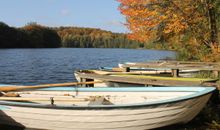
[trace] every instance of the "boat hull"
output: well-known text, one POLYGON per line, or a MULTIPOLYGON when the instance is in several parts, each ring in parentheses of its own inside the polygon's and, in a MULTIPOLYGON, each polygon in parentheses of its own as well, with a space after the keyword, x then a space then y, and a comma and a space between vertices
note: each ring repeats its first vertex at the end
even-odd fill
POLYGON ((153 106, 146 106, 130 108, 124 108, 102 109, 64 109, 50 109, 42 108, 26 107, 16 106, 0 105, 0 124, 7 125, 23 126, 23 127, 40 129, 63 130, 96 130, 107 129, 111 130, 115 129, 126 130, 130 130, 139 129, 137 130, 151 129, 179 123, 186 123, 194 118, 201 110, 207 102, 211 95, 211 93, 195 98, 166 104, 164 104, 153 106))

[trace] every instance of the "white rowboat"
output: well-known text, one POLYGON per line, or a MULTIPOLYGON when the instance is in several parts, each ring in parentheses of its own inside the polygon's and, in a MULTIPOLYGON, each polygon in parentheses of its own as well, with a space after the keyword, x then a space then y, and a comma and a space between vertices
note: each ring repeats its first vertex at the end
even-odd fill
POLYGON ((18 126, 28 128, 42 129, 59 130, 100 130, 104 129, 111 130, 132 130, 136 129, 140 130, 151 129, 179 123, 186 123, 193 119, 202 109, 209 99, 215 89, 214 87, 140 87, 118 88, 73 88, 62 87, 58 88, 44 89, 34 91, 20 92, 22 100, 19 102, 12 99, 19 99, 19 97, 11 97, 11 99, 3 100, 0 97, 0 125, 5 125, 18 126), (69 99, 68 102, 63 101, 63 102, 56 101, 56 98, 69 99), (77 98, 85 98, 89 100, 75 102, 77 98), (48 99, 48 103, 41 99, 44 98, 48 99), (22 99, 27 99, 30 98, 30 101, 25 101, 22 99), (54 100, 51 105, 51 96, 54 100), (37 98, 41 98, 38 103, 37 98), (75 99, 71 102, 69 100, 71 99, 75 99), (36 100, 31 101, 34 97, 36 100))

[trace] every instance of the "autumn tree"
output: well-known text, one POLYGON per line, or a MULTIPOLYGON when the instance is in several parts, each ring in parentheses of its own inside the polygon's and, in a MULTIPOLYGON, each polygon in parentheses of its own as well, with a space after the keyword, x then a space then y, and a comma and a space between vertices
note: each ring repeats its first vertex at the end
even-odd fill
MULTIPOLYGON (((169 42, 172 38, 178 37, 179 43, 187 36, 191 38, 188 38, 188 45, 196 47, 207 47, 211 52, 215 52, 219 46, 218 35, 218 22, 220 2, 219 0, 117 0, 121 3, 119 8, 122 14, 126 16, 127 20, 126 26, 131 30, 131 33, 127 36, 131 39, 138 40, 143 42, 147 42, 151 41, 155 42, 169 42)), ((198 53, 198 48, 193 50, 198 53)))

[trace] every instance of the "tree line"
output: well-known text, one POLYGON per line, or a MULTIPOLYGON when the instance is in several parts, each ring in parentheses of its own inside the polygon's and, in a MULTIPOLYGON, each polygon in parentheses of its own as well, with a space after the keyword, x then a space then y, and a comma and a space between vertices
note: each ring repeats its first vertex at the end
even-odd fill
POLYGON ((2 22, 0 22, 0 48, 52 48, 63 47, 86 48, 140 48, 144 47, 144 44, 136 41, 134 40, 129 40, 125 34, 117 33, 113 33, 109 31, 105 31, 100 29, 89 28, 71 27, 55 27, 53 28, 40 25, 36 23, 30 23, 20 28, 11 27, 6 24, 2 22))
POLYGON ((58 33, 61 38, 62 46, 63 47, 67 47, 86 48, 138 48, 143 47, 143 44, 139 42, 133 40, 129 40, 125 34, 115 33, 109 32, 111 31, 106 31, 99 29, 89 28, 69 27, 61 27, 55 29, 58 33))

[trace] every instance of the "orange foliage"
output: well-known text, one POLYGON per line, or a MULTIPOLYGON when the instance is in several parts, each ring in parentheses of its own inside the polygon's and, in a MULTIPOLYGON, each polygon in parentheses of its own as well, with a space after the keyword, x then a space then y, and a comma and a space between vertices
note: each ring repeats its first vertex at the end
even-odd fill
POLYGON ((130 29, 132 33, 130 35, 129 33, 129 38, 136 40, 142 41, 149 41, 157 38, 157 37, 156 33, 162 29, 158 29, 162 24, 163 26, 162 30, 163 34, 163 35, 176 34, 181 34, 187 30, 194 28, 199 28, 198 23, 205 19, 206 21, 205 15, 201 14, 198 10, 201 3, 201 0, 116 0, 121 3, 119 9, 123 15, 125 15, 127 19, 127 23, 126 26, 130 29))

